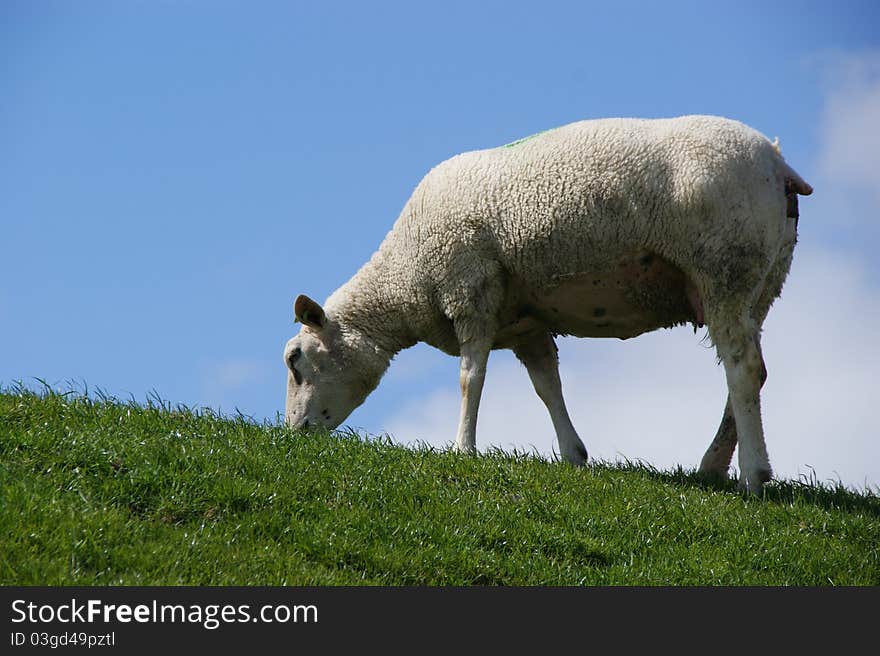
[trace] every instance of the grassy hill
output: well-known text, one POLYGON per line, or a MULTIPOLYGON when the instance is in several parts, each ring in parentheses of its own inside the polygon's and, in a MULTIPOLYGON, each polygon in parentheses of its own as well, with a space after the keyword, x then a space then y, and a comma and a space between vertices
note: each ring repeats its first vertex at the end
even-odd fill
POLYGON ((100 585, 511 584, 521 585, 656 584, 880 584, 880 499, 876 495, 800 482, 776 482, 761 499, 743 498, 728 483, 708 485, 689 472, 659 472, 643 466, 596 465, 580 470, 528 456, 496 453, 474 458, 427 449, 412 450, 351 435, 299 434, 287 428, 154 403, 142 406, 105 399, 12 389, 0 392, 0 584, 100 585))

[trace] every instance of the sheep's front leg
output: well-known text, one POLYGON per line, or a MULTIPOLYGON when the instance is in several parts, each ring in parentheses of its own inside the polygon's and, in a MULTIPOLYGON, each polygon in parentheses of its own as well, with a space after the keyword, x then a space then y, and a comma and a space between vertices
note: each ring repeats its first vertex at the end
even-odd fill
POLYGON ((526 367, 536 393, 546 406, 556 433, 561 455, 570 463, 576 465, 584 465, 587 460, 587 452, 569 417, 562 393, 562 387, 558 369, 558 350, 551 335, 545 333, 514 346, 514 352, 517 357, 526 367))
POLYGON ((461 390, 461 407, 458 431, 455 446, 457 451, 463 453, 474 453, 476 449, 476 433, 477 417, 482 390, 485 378, 486 368, 491 347, 491 342, 484 340, 473 340, 461 344, 460 384, 461 390))

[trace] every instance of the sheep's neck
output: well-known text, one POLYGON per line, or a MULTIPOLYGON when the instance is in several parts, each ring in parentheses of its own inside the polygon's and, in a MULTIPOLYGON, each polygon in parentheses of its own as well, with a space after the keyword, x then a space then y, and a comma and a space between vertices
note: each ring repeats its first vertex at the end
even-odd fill
POLYGON ((407 308, 402 299, 414 297, 408 288, 408 277, 383 257, 378 251, 358 272, 358 273, 333 295, 333 313, 339 321, 359 331, 390 359, 400 351, 414 345, 418 341, 411 328, 409 319, 412 308, 407 308))

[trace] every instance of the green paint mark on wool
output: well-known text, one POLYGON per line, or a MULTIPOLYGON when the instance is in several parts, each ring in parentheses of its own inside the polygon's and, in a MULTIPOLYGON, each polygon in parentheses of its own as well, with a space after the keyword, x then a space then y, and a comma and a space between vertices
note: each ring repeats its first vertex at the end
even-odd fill
POLYGON ((532 139, 536 137, 549 131, 550 130, 546 130, 533 134, 517 140, 513 142, 500 146, 503 148, 509 148, 514 147, 532 139))

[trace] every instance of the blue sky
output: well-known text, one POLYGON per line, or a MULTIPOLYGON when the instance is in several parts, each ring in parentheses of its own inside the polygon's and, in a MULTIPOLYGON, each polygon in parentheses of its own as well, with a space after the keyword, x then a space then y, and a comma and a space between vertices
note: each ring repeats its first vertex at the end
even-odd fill
MULTIPOLYGON (((72 381, 143 401, 151 390, 171 401, 272 418, 283 407, 285 376, 280 349, 293 333, 291 302, 302 291, 321 301, 350 277, 378 246, 419 179, 435 164, 460 151, 495 146, 544 129, 584 118, 712 113, 735 117, 780 140, 787 159, 816 187, 816 195, 801 202, 801 238, 790 281, 766 325, 765 348, 770 376, 765 396, 768 448, 778 474, 793 477, 808 471, 857 486, 880 485, 880 442, 870 414, 877 401, 873 372, 879 363, 875 338, 880 322, 880 267, 874 254, 880 205, 880 13, 873 2, 497 2, 389 3, 207 2, 5 2, 0 10, 0 385, 40 378, 63 387, 72 381)), ((642 458, 659 466, 695 465, 714 433, 724 403, 723 374, 692 334, 667 330, 630 343, 565 340, 561 347, 564 383, 573 418, 592 456, 642 458)), ((422 345, 400 355, 377 391, 348 421, 365 431, 442 444, 453 440, 457 415, 457 362, 422 345)), ((477 443, 552 451, 550 422, 511 355, 493 353, 477 443), (512 422, 509 407, 522 408, 512 422)))

